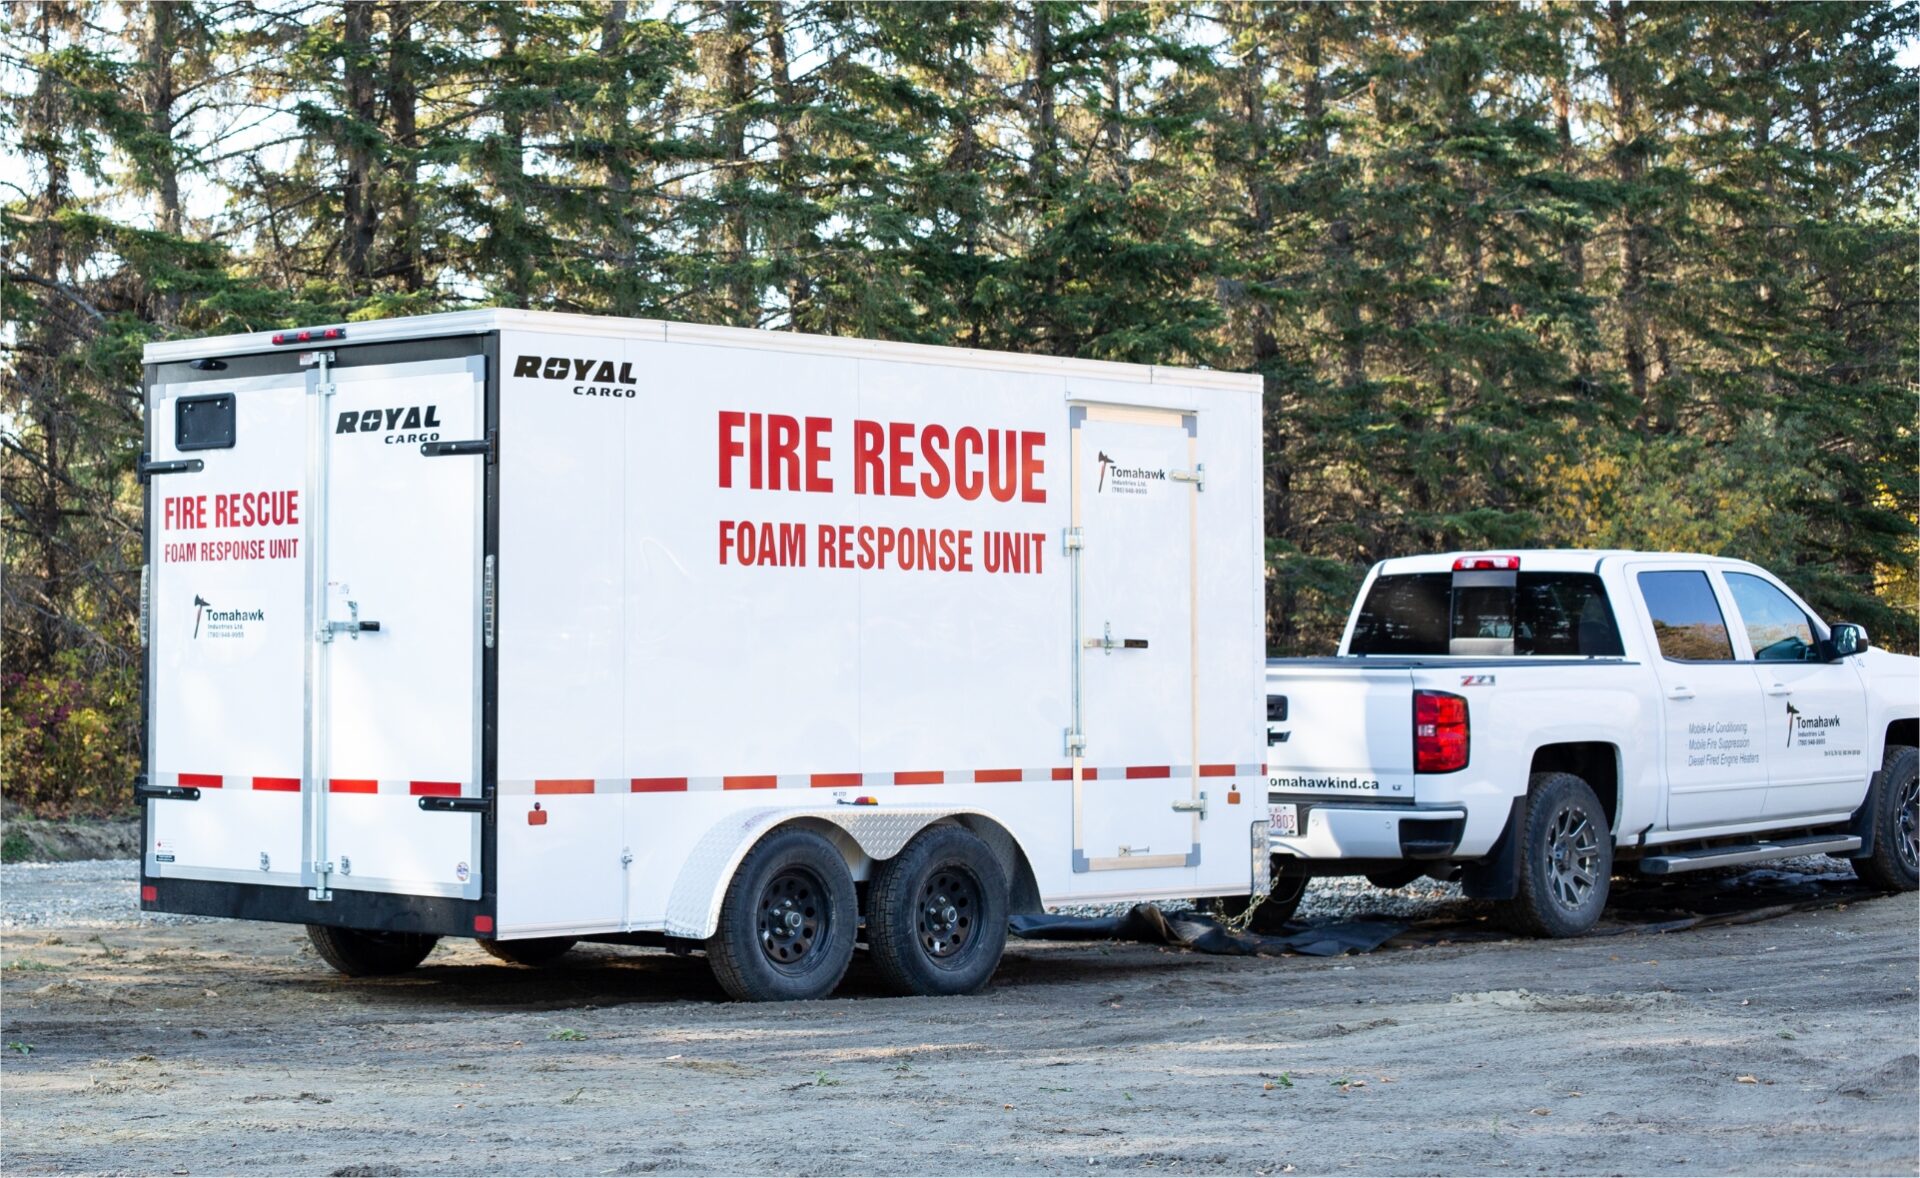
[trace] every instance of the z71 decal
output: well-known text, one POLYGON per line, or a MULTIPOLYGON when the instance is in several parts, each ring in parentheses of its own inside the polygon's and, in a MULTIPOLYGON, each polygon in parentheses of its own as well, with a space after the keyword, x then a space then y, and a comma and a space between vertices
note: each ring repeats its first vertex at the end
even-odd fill
POLYGON ((1491 674, 1471 674, 1461 676, 1461 687, 1494 686, 1497 678, 1491 674))

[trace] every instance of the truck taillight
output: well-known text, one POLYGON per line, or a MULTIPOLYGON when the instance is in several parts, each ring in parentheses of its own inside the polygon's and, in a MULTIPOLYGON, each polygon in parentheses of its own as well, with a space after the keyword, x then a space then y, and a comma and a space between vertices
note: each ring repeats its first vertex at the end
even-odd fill
POLYGON ((1414 700, 1415 771, 1419 773, 1448 773, 1463 769, 1468 765, 1470 728, 1467 700, 1461 696, 1443 692, 1417 691, 1414 700))
POLYGON ((1520 566, 1519 556, 1464 556, 1456 559, 1453 566, 1453 571, 1517 571, 1520 566))

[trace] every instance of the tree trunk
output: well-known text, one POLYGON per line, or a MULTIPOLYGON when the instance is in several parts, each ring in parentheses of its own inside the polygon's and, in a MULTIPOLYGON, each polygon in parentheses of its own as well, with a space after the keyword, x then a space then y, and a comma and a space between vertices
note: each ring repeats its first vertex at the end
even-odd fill
POLYGON ((356 125, 344 131, 343 155, 346 167, 343 189, 343 268, 348 291, 356 293, 366 290, 371 273, 371 256, 379 216, 372 187, 374 158, 367 139, 376 121, 375 92, 372 67, 373 0, 345 0, 342 42, 345 117, 356 125))
POLYGON ((395 222, 390 229, 393 257, 387 268, 403 291, 418 291, 424 284, 417 196, 419 147, 417 121, 419 89, 413 36, 414 6, 409 0, 400 0, 387 6, 389 36, 387 84, 387 99, 396 164, 392 214, 395 222))

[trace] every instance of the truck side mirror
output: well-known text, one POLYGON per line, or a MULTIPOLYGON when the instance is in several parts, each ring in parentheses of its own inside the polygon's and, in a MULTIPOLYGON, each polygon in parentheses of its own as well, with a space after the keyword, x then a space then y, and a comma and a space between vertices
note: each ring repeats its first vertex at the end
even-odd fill
POLYGON ((1851 623, 1837 623, 1832 627, 1829 645, 1833 659, 1843 658, 1862 653, 1870 647, 1870 639, 1864 627, 1851 623))

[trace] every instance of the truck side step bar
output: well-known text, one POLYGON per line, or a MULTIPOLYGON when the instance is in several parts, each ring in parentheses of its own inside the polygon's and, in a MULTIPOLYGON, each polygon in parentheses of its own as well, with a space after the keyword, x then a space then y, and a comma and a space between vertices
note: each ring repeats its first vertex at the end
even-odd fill
POLYGON ((1855 851, 1861 847, 1861 839, 1857 836, 1818 835, 1793 839, 1766 841, 1644 857, 1638 862, 1641 874, 1664 875, 1820 853, 1855 851))

